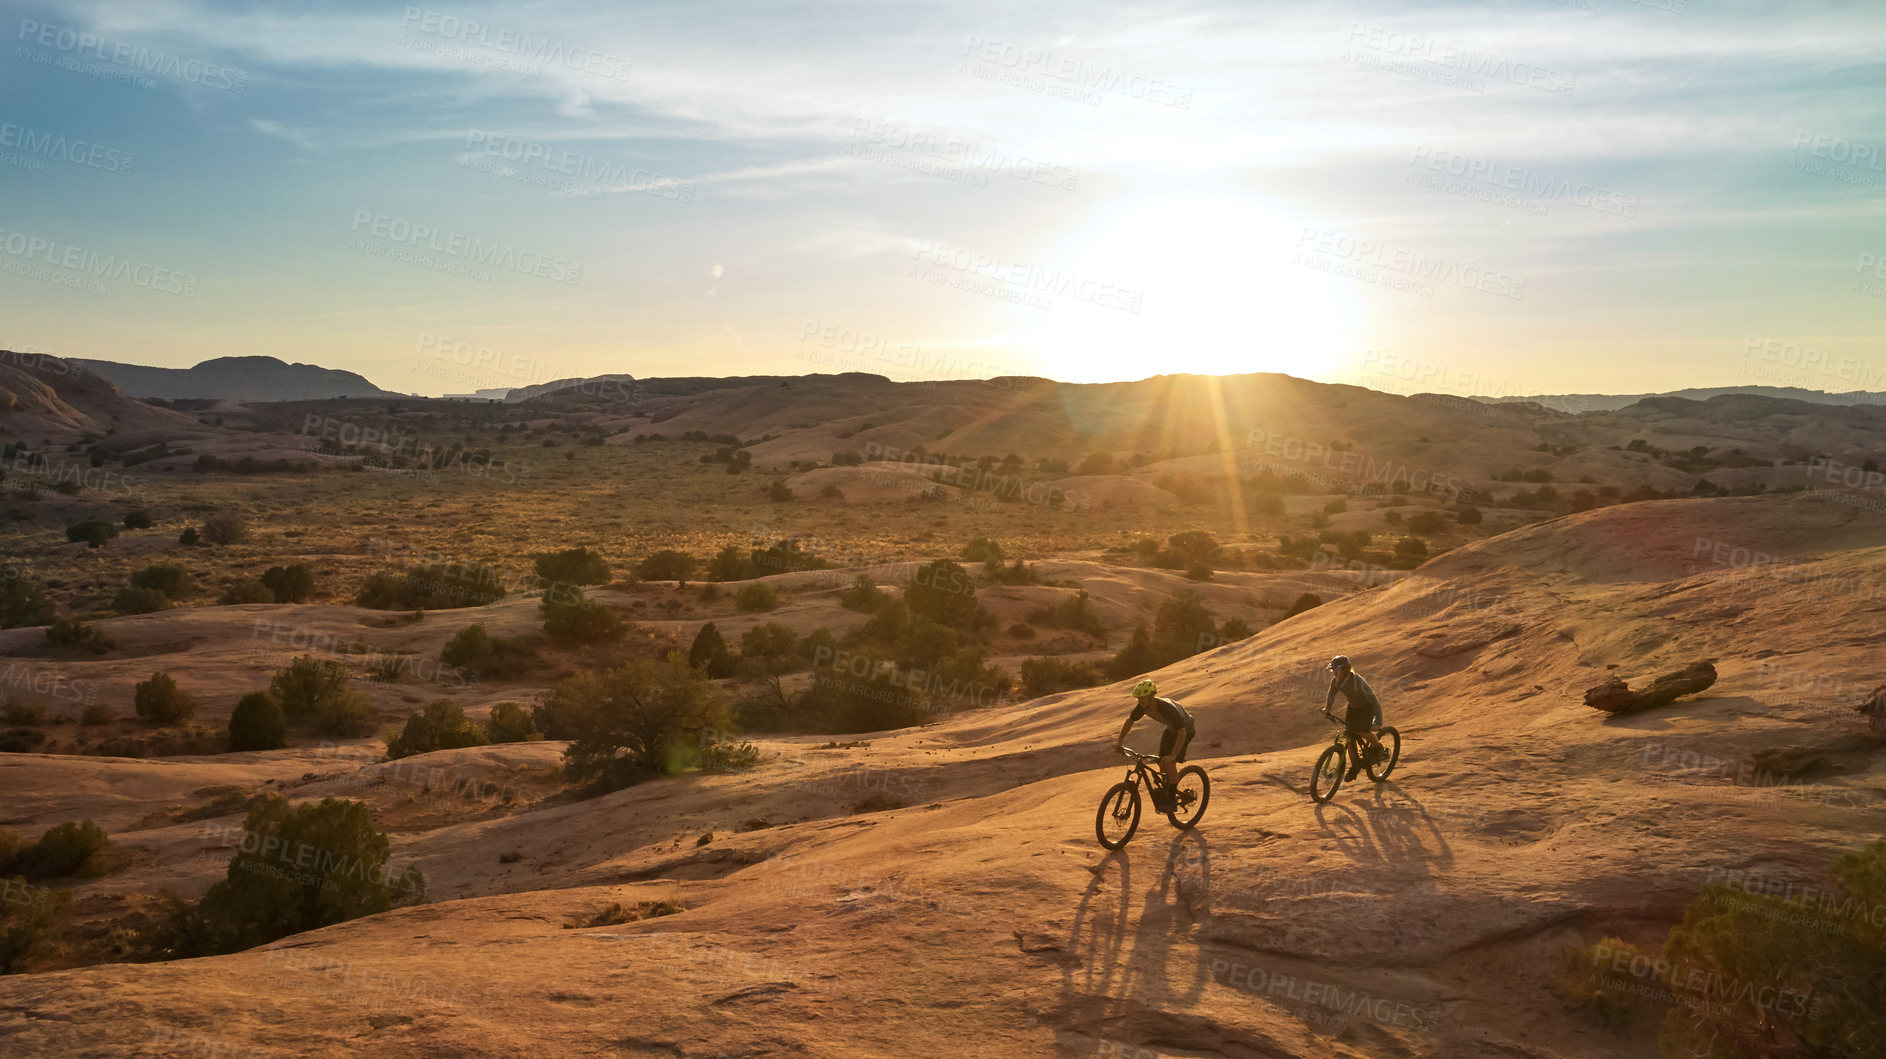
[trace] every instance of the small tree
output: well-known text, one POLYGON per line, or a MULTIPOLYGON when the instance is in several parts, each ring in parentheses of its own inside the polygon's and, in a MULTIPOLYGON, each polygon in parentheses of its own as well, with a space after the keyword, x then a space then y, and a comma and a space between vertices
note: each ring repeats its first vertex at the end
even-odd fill
POLYGON ((735 605, 741 612, 763 612, 776 609, 779 599, 778 592, 771 584, 755 581, 743 586, 735 595, 735 605))
POLYGON ((160 725, 179 723, 193 716, 196 704, 193 698, 183 691, 167 673, 156 672, 147 680, 136 685, 134 692, 134 704, 136 715, 149 724, 160 725))
POLYGON ((498 702, 492 709, 486 727, 487 732, 491 743, 513 743, 542 739, 542 734, 536 730, 531 715, 515 701, 498 702))
POLYGON ((782 480, 775 480, 766 488, 765 495, 771 501, 777 503, 791 502, 795 498, 792 489, 782 480))
POLYGON ((108 835, 91 820, 64 822, 46 831, 35 845, 19 851, 0 866, 0 873, 17 873, 31 879, 49 879, 99 875, 105 871, 105 861, 110 845, 108 835))
POLYGON ((850 610, 868 613, 878 610, 890 599, 889 595, 878 588, 874 579, 870 574, 862 572, 856 575, 851 585, 840 593, 840 604, 850 610))
POLYGON ((1293 603, 1284 615, 1285 619, 1291 618, 1323 604, 1323 600, 1318 594, 1306 592, 1300 595, 1293 603))
POLYGON ((959 556, 964 562, 998 563, 1008 558, 999 544, 989 537, 977 537, 970 540, 961 551, 959 556))
POLYGON ((357 735, 371 729, 373 711, 366 698, 349 686, 349 674, 339 662, 301 656, 276 673, 268 690, 281 706, 287 719, 292 722, 312 722, 317 729, 327 734, 357 735))
POLYGON ((1413 533, 1433 534, 1442 531, 1445 527, 1445 521, 1440 512, 1431 510, 1420 512, 1410 517, 1407 522, 1407 529, 1413 533))
POLYGON ((21 576, 0 576, 0 628, 42 625, 52 621, 56 611, 54 602, 40 582, 21 576))
POLYGON ((118 527, 110 522, 99 520, 88 520, 68 525, 65 532, 68 541, 85 543, 92 548, 99 548, 119 535, 118 527))
POLYGON ((232 713, 227 727, 231 751, 254 751, 278 749, 285 745, 286 718, 283 709, 267 691, 249 693, 240 700, 232 713))
POLYGON ((746 580, 754 575, 754 568, 749 552, 737 545, 730 544, 719 550, 708 565, 706 576, 711 581, 727 581, 746 580))
POLYGON ((258 579, 246 578, 230 583, 218 597, 219 605, 271 604, 277 602, 275 594, 258 579))
POLYGON ((611 607, 587 598, 579 590, 542 601, 539 608, 546 633, 558 640, 577 643, 591 643, 620 638, 626 630, 621 619, 611 607))
POLYGON ((679 741, 697 735, 703 727, 724 727, 724 705, 714 686, 676 654, 663 662, 638 659, 599 673, 580 673, 555 684, 545 698, 545 711, 554 722, 545 734, 567 734, 573 740, 565 755, 566 771, 575 781, 612 789, 679 766, 679 741))
POLYGON ((797 635, 790 627, 777 623, 760 623, 742 634, 740 645, 742 658, 774 660, 784 659, 793 652, 797 642, 797 635))
POLYGON ((285 604, 300 603, 309 599, 315 594, 317 587, 317 578, 312 568, 305 564, 294 564, 286 567, 277 566, 269 568, 260 578, 260 582, 273 595, 273 602, 285 604))
POLYGON ((205 519, 202 526, 201 537, 205 542, 215 545, 229 545, 243 542, 249 537, 249 529, 244 519, 234 512, 222 512, 205 519))
POLYGON ((958 563, 948 560, 937 560, 918 568, 904 594, 904 601, 913 615, 955 628, 966 629, 974 625, 980 614, 973 577, 958 563))
POLYGON ((665 548, 645 558, 637 566, 636 574, 643 581, 682 581, 693 577, 698 565, 694 557, 684 552, 665 548))
POLYGON ((131 576, 130 583, 133 588, 157 590, 173 601, 197 594, 198 587, 193 577, 185 567, 178 563, 156 563, 131 576))
POLYGON ((1483 524, 1483 513, 1479 508, 1471 505, 1462 505, 1456 513, 1456 521, 1463 526, 1483 524))
POLYGON ((487 745, 491 741, 482 726, 466 717, 461 708, 447 700, 440 700, 427 705, 424 710, 410 715, 401 734, 387 740, 387 755, 390 760, 438 750, 487 745))
POLYGON ((120 614, 133 615, 159 612, 168 609, 171 604, 170 598, 160 591, 155 589, 127 586, 120 589, 113 598, 112 609, 120 614))
POLYGON ((553 552, 534 554, 534 567, 539 576, 550 582, 573 585, 607 584, 611 578, 610 568, 600 555, 585 546, 553 552))
POLYGON ((712 621, 703 625, 690 647, 688 660, 691 667, 703 670, 710 679, 721 679, 732 675, 734 671, 734 662, 725 640, 712 621))
POLYGON ((140 509, 129 512, 123 517, 123 526, 128 529, 150 529, 153 524, 152 519, 148 512, 140 509))
POLYGON ((199 543, 200 536, 198 530, 194 527, 186 527, 181 532, 178 539, 179 544, 186 546, 193 546, 199 543))

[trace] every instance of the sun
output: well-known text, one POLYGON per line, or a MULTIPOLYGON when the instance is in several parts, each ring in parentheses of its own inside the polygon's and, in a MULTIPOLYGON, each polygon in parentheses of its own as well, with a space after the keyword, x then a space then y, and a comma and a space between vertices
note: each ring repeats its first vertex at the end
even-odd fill
POLYGON ((1316 378, 1355 349, 1357 307, 1352 293, 1328 275, 1289 264, 1297 226, 1258 202, 1224 198, 1174 198, 1119 210, 1043 255, 1075 274, 1092 291, 1113 291, 1103 298, 1055 297, 1050 308, 1018 306, 1012 316, 1024 333, 1019 337, 1052 377, 1074 381, 1128 380, 1169 373, 1221 374, 1278 372, 1316 378), (1137 298, 1138 312, 1118 307, 1137 298))

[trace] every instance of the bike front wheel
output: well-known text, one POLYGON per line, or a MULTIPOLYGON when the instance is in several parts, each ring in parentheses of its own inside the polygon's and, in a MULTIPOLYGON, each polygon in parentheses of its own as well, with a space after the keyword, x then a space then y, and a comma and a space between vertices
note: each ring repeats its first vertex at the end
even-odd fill
POLYGON ((1191 830, 1205 813, 1210 793, 1210 783, 1206 771, 1199 766, 1193 765, 1180 770, 1174 790, 1175 808, 1166 815, 1173 826, 1182 830, 1191 830))
POLYGON ((1135 833, 1139 822, 1141 809, 1139 792, 1136 783, 1121 781, 1108 790, 1102 800, 1096 818, 1096 833, 1101 845, 1110 850, 1117 850, 1126 844, 1135 833))
POLYGON ((1382 749, 1386 755, 1380 760, 1367 766, 1367 771, 1372 780, 1379 782, 1386 780, 1398 762, 1401 745, 1399 731, 1392 727, 1383 727, 1378 734, 1382 749))
POLYGON ((1318 804, 1328 803, 1344 780, 1345 758, 1340 745, 1333 745, 1325 749, 1317 761, 1311 779, 1311 792, 1313 800, 1318 804))

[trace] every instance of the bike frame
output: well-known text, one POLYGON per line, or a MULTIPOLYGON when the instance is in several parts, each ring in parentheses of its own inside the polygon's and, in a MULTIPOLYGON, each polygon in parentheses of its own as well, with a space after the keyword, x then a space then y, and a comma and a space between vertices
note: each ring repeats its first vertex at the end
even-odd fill
POLYGON ((1143 783, 1148 791, 1166 788, 1163 776, 1157 767, 1161 759, 1154 755, 1146 755, 1128 748, 1123 748, 1123 752, 1131 761, 1124 782, 1143 783))

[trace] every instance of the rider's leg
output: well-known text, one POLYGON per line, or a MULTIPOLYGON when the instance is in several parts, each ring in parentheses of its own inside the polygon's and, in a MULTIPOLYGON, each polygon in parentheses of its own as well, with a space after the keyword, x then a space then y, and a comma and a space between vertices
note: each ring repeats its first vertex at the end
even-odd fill
POLYGON ((1179 734, 1168 728, 1162 738, 1160 749, 1160 768, 1167 786, 1176 786, 1176 757, 1181 752, 1178 744, 1179 734))

